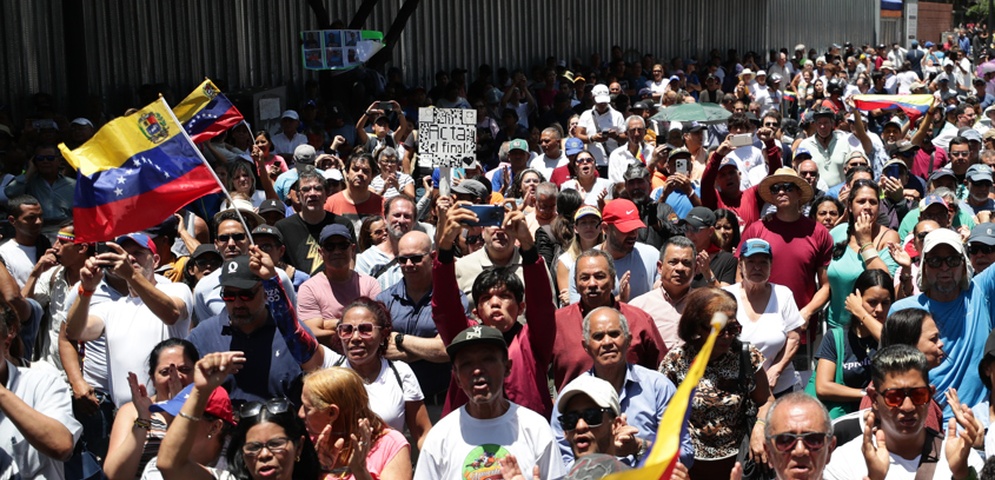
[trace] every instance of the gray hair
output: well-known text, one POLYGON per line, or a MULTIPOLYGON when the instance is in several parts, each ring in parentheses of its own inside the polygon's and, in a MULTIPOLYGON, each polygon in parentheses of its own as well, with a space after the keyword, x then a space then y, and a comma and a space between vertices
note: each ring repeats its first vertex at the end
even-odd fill
POLYGON ((536 197, 553 197, 554 199, 559 195, 559 190, 556 184, 551 182, 546 181, 539 184, 536 189, 536 197))
POLYGON ((582 325, 583 337, 585 343, 589 342, 591 338, 590 325, 591 320, 595 315, 604 310, 610 311, 618 316, 620 328, 624 337, 627 341, 631 340, 631 335, 628 322, 625 316, 618 310, 612 307, 603 306, 594 309, 584 317, 582 325))
POLYGON ((688 238, 682 235, 676 235, 669 238, 661 247, 659 259, 662 263, 665 259, 667 250, 669 246, 674 246, 683 249, 692 249, 692 257, 697 257, 697 251, 693 242, 688 238))
POLYGON ((635 115, 631 115, 625 120, 627 129, 629 124, 629 123, 633 121, 638 121, 638 122, 642 128, 646 127, 645 121, 641 116, 635 115))
MULTIPOLYGON (((802 391, 795 391, 776 399, 767 412, 765 420, 766 424, 764 430, 765 436, 770 437, 773 433, 772 424, 772 420, 779 407, 783 404, 785 408, 796 405, 805 406, 811 406, 813 410, 817 410, 823 425, 822 433, 832 434, 833 430, 832 421, 829 413, 824 404, 814 397, 802 391)), ((809 412, 810 416, 815 412, 809 412)))
POLYGON ((575 283, 579 262, 585 258, 602 258, 607 262, 609 275, 613 280, 616 279, 616 270, 613 259, 610 254, 609 254, 603 250, 597 249, 590 249, 583 252, 576 258, 574 267, 575 283))
POLYGON ((557 140, 561 139, 562 137, 562 132, 560 128, 554 127, 546 127, 548 128, 543 129, 541 133, 542 134, 548 134, 546 133, 554 134, 557 140))
POLYGON ((376 160, 378 163, 383 157, 387 156, 398 157, 398 154, 395 148, 388 146, 381 149, 380 150, 377 155, 376 160))

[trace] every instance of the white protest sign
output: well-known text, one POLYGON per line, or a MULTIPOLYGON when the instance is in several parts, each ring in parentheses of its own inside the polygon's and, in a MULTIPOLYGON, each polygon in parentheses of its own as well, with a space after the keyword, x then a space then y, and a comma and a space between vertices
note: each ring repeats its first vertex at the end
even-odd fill
POLYGON ((448 109, 429 107, 419 108, 418 149, 419 156, 429 159, 434 167, 466 167, 475 160, 477 112, 473 109, 448 109))

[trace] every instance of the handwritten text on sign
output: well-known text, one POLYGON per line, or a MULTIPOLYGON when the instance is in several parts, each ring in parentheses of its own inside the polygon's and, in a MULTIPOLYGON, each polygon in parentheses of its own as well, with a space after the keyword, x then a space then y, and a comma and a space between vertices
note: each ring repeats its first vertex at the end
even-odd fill
POLYGON ((419 109, 419 130, 418 135, 419 155, 429 158, 434 167, 466 167, 475 160, 477 112, 472 109, 448 109, 428 107, 419 109))

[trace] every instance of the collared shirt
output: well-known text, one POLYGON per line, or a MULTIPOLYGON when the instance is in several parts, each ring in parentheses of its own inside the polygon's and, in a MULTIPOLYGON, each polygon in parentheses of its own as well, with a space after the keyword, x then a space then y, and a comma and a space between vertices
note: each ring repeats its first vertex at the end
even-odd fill
MULTIPOLYGON (((74 417, 71 404, 71 394, 66 383, 56 376, 41 370, 18 367, 5 359, 8 373, 7 389, 33 409, 65 426, 72 435, 74 444, 79 440, 83 427, 74 417)), ((28 478, 64 479, 63 462, 45 455, 29 444, 27 440, 6 414, 0 411, 0 474, 5 478, 28 478), (20 472, 20 477, 6 477, 10 472, 20 472)))
MULTIPOLYGON (((376 299, 384 303, 390 312, 394 331, 423 338, 432 338, 439 334, 432 316, 432 309, 431 305, 432 291, 428 291, 421 299, 415 300, 410 297, 407 291, 406 283, 403 279, 378 295, 376 299)), ((424 395, 431 396, 444 392, 448 387, 449 383, 450 363, 435 363, 424 360, 418 360, 409 363, 419 381, 424 395)), ((468 318, 471 313, 466 296, 460 291, 460 300, 465 314, 468 318)))
MULTIPOLYGON (((676 390, 675 385, 664 374, 636 365, 628 364, 622 388, 619 394, 619 403, 622 413, 626 415, 626 423, 638 429, 637 437, 650 442, 655 441, 660 420, 676 390)), ((567 469, 571 468, 574 461, 574 455, 558 420, 559 412, 554 403, 551 425, 567 469)), ((688 467, 693 463, 695 456, 694 447, 686 423, 681 431, 680 461, 688 467)), ((633 466, 636 462, 633 456, 622 458, 625 463, 633 466)), ((596 376, 593 368, 584 373, 587 375, 596 376)))
POLYGON ((652 317, 665 346, 664 351, 668 351, 684 343, 677 333, 677 329, 687 295, 683 296, 676 304, 661 286, 631 300, 629 304, 646 312, 652 317))
POLYGON ((42 219, 49 224, 73 218, 73 204, 76 181, 61 175, 51 184, 46 180, 36 175, 29 179, 24 175, 19 175, 5 187, 5 193, 9 199, 25 194, 31 195, 37 199, 42 208, 42 219))
POLYGON ((850 146, 846 139, 847 133, 842 131, 834 130, 830 138, 828 146, 824 147, 816 135, 805 139, 799 144, 799 148, 806 148, 812 155, 812 159, 818 165, 821 179, 825 181, 828 186, 834 186, 844 182, 843 168, 847 157, 851 150, 850 146))
POLYGON ((647 144, 641 142, 635 156, 629 149, 629 143, 623 144, 611 152, 609 156, 608 167, 608 178, 614 183, 624 183, 624 175, 629 166, 633 164, 639 164, 649 169, 653 156, 653 147, 647 144))

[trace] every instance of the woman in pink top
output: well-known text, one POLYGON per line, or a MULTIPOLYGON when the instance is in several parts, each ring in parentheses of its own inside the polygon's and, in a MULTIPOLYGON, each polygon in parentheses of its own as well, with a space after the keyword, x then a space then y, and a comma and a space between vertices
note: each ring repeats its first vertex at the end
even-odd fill
POLYGON ((303 419, 309 434, 314 441, 326 480, 342 479, 370 480, 379 478, 410 480, 413 474, 410 453, 410 445, 401 433, 388 427, 378 416, 369 409, 369 399, 360 376, 354 370, 338 367, 332 367, 311 373, 305 378, 299 415, 303 419))

